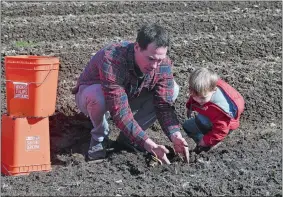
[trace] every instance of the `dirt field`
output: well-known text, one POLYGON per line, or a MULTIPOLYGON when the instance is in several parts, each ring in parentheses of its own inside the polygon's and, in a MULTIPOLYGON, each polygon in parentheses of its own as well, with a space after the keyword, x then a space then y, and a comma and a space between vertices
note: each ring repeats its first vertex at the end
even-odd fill
MULTIPOLYGON (((166 2, 162 3, 150 2, 100 2, 85 3, 65 2, 25 3, 1 2, 1 56, 22 54, 53 55, 60 58, 60 68, 56 112, 50 119, 52 171, 48 173, 32 173, 28 176, 11 177, 1 176, 1 195, 34 196, 84 196, 88 195, 133 196, 168 196, 191 195, 195 196, 214 195, 241 196, 245 195, 282 196, 282 37, 282 1, 274 2, 204 2, 199 2, 166 2), (110 137, 113 142, 106 161, 98 164, 84 162, 84 154, 89 144, 91 124, 89 120, 78 112, 74 102, 74 96, 70 94, 70 88, 74 86, 77 78, 92 54, 109 42, 135 38, 137 29, 144 23, 154 21, 166 26, 172 36, 172 45, 169 55, 175 63, 174 71, 176 80, 182 87, 176 105, 177 112, 181 122, 184 122, 187 79, 191 71, 197 67, 209 67, 215 69, 221 77, 240 91, 246 100, 246 108, 242 118, 241 127, 225 140, 221 146, 211 152, 198 155, 191 153, 189 166, 179 162, 174 162, 170 165, 149 167, 145 155, 118 148, 115 140, 119 132, 110 120, 112 133, 110 137)), ((149 135, 160 143, 170 145, 169 140, 163 135, 158 122, 148 130, 149 135)), ((2 99, 1 112, 6 112, 5 97, 5 82, 2 82, 1 92, 2 99)), ((194 148, 194 143, 188 139, 190 149, 194 148)), ((4 81, 5 73, 2 68, 2 81, 4 81)))

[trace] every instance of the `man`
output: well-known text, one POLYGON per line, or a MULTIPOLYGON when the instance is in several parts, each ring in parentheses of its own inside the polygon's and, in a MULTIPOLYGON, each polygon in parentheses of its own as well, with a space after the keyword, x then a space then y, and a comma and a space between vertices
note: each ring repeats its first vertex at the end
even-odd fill
POLYGON ((92 136, 88 152, 88 160, 95 160, 107 157, 102 143, 109 134, 109 129, 107 119, 107 114, 109 112, 116 126, 120 129, 122 134, 134 144, 141 149, 153 154, 163 163, 171 164, 166 155, 169 152, 165 146, 157 144, 149 138, 145 131, 148 128, 158 119, 161 126, 164 132, 173 143, 175 152, 188 155, 188 151, 184 151, 187 145, 187 143, 180 133, 180 128, 178 120, 174 110, 173 103, 179 92, 179 87, 173 79, 172 66, 171 62, 167 55, 169 40, 168 32, 160 26, 155 24, 143 26, 138 33, 136 42, 130 42, 126 41, 119 43, 111 44, 97 52, 91 59, 78 80, 77 85, 73 91, 78 108, 91 119, 94 128, 90 131, 92 136))

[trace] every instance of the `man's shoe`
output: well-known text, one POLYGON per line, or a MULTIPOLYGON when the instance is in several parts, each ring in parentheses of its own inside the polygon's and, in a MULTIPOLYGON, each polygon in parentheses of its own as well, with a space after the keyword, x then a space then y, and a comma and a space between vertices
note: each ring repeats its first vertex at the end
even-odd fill
POLYGON ((87 160, 90 161, 103 161, 106 157, 106 151, 104 147, 103 146, 102 142, 95 141, 95 140, 91 138, 91 140, 89 148, 87 155, 87 160))

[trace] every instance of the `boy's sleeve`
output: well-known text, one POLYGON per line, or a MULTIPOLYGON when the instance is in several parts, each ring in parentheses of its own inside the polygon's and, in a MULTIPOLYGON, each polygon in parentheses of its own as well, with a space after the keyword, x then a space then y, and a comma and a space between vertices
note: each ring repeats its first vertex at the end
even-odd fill
POLYGON ((203 140, 207 147, 208 146, 212 146, 216 145, 216 144, 224 139, 227 135, 229 131, 229 129, 230 119, 226 116, 224 114, 222 115, 217 117, 216 121, 213 121, 213 125, 212 130, 208 132, 208 133, 203 136, 203 140))

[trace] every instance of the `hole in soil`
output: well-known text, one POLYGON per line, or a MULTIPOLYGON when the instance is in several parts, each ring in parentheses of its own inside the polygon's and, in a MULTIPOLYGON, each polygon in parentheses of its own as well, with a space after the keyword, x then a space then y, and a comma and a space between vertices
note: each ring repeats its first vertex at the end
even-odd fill
MULTIPOLYGON (((172 163, 183 162, 183 158, 177 154, 175 154, 175 152, 173 148, 167 145, 164 146, 169 150, 169 153, 167 155, 168 160, 172 163)), ((159 165, 158 161, 154 159, 154 157, 149 153, 145 156, 146 158, 146 162, 149 167, 154 167, 158 165, 159 165)))
POLYGON ((167 145, 164 146, 169 150, 169 154, 168 152, 167 157, 171 163, 179 162, 183 161, 183 157, 182 159, 178 154, 176 154, 173 148, 167 145))
POLYGON ((127 166, 129 166, 129 171, 131 175, 136 176, 140 174, 141 174, 141 170, 136 166, 135 167, 132 163, 128 162, 127 161, 127 166))

